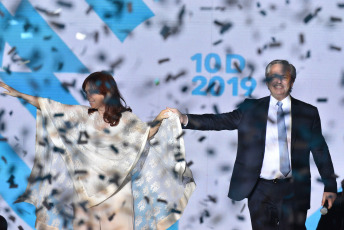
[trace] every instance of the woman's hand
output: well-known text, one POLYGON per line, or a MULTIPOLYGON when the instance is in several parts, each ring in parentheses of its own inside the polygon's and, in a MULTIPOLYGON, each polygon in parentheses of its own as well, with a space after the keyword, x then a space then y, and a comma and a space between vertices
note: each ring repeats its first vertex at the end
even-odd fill
POLYGON ((21 95, 21 93, 13 88, 2 82, 0 82, 0 87, 1 87, 7 90, 7 91, 2 92, 2 94, 9 95, 15 97, 20 97, 21 95))
POLYGON ((0 87, 1 87, 7 90, 7 91, 2 92, 1 94, 9 95, 15 97, 21 98, 25 100, 29 103, 36 107, 36 108, 40 109, 40 104, 39 106, 38 98, 37 97, 25 94, 18 91, 13 88, 2 82, 0 82, 0 87))
POLYGON ((160 112, 151 124, 151 127, 149 132, 148 139, 150 139, 154 137, 154 136, 158 131, 161 124, 162 120, 168 118, 170 115, 171 111, 169 109, 165 109, 160 112))
POLYGON ((162 110, 155 119, 154 121, 156 121, 160 122, 164 119, 168 118, 170 115, 171 111, 168 109, 164 109, 166 110, 162 110))

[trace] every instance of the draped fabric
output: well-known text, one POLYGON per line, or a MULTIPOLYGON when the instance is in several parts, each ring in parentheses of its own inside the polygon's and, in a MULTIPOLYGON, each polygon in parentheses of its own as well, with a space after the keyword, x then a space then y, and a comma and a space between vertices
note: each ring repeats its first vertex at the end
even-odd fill
POLYGON ((88 115, 88 107, 77 105, 67 105, 45 98, 38 98, 41 110, 37 110, 36 151, 35 160, 26 191, 16 202, 29 202, 36 206, 36 229, 43 229, 110 229, 166 229, 179 219, 195 187, 192 174, 186 164, 185 157, 185 152, 181 129, 178 117, 173 114, 163 121, 158 132, 152 140, 147 142, 150 127, 131 112, 124 112, 118 125, 113 127, 103 121, 102 117, 96 112, 88 115))

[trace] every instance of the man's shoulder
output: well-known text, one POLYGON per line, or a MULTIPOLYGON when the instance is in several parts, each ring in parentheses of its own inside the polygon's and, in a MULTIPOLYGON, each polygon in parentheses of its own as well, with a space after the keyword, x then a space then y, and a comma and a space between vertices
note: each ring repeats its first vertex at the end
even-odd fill
POLYGON ((266 106, 269 102, 270 98, 268 95, 267 97, 259 98, 247 98, 242 102, 238 105, 239 108, 243 110, 247 110, 254 109, 258 106, 261 107, 259 106, 266 104, 266 106))
POLYGON ((313 105, 297 99, 293 97, 291 97, 291 99, 292 105, 293 105, 307 109, 313 110, 317 110, 317 107, 313 105))
POLYGON ((267 97, 257 98, 247 98, 241 103, 242 105, 246 104, 250 104, 250 105, 262 103, 267 102, 269 102, 270 98, 269 96, 265 96, 267 97))

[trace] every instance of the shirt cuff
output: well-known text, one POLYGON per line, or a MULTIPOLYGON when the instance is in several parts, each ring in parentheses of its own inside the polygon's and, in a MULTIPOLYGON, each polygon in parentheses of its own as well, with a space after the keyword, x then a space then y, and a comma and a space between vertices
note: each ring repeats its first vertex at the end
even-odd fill
POLYGON ((186 124, 182 124, 185 128, 188 124, 188 117, 185 113, 186 119, 186 124))

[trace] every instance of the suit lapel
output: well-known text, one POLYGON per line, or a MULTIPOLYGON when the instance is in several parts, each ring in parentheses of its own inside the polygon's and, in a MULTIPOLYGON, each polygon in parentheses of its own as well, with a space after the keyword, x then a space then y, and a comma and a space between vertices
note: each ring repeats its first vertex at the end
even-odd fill
POLYGON ((266 133, 266 129, 268 117, 268 113, 270 100, 270 96, 264 98, 259 106, 261 108, 260 111, 261 115, 260 113, 261 120, 260 118, 260 124, 263 126, 259 128, 263 131, 261 132, 261 136, 264 141, 264 147, 265 145, 266 133))

